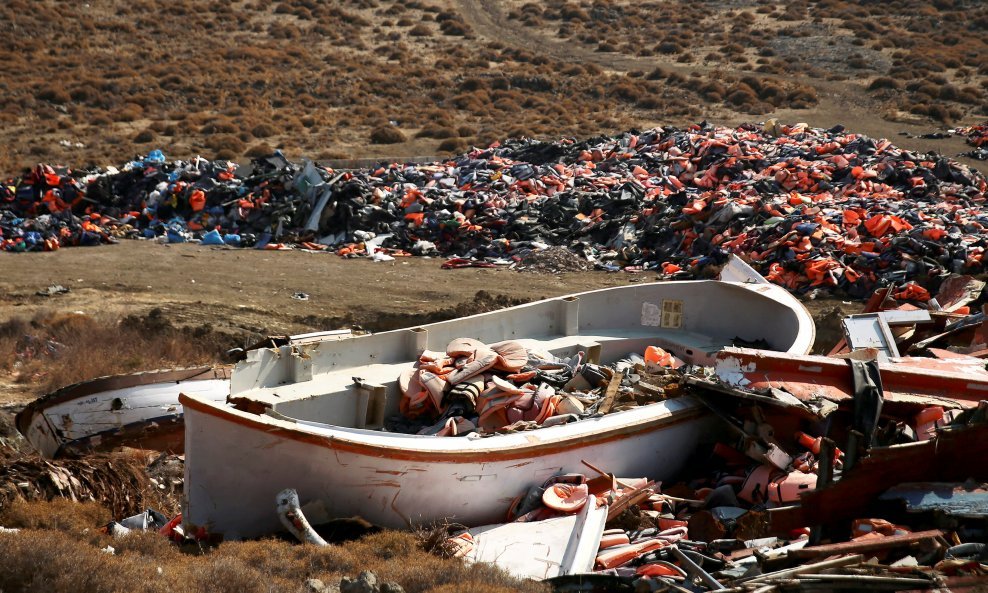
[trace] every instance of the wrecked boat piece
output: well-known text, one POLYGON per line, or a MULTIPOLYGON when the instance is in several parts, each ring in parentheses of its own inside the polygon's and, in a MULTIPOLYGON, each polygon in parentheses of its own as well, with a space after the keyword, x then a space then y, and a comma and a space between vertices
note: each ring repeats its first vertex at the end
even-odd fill
MULTIPOLYGON (((42 456, 49 458, 76 456, 91 452, 108 451, 123 446, 182 454, 184 447, 184 419, 182 406, 178 400, 179 392, 194 394, 210 401, 224 402, 229 394, 231 368, 221 366, 200 366, 187 368, 157 370, 101 377, 63 387, 27 405, 16 417, 16 427, 42 456)), ((330 330, 290 336, 270 336, 246 350, 263 347, 306 344, 316 341, 348 338, 350 330, 330 330)), ((232 354, 235 359, 245 356, 245 350, 232 354)))
POLYGON ((480 438, 410 435, 382 431, 385 419, 398 413, 401 394, 397 377, 413 366, 424 350, 443 350, 452 339, 468 336, 487 344, 511 339, 561 358, 583 353, 589 362, 608 363, 655 345, 690 364, 711 365, 715 353, 734 342, 764 340, 768 347, 795 354, 807 353, 814 339, 813 319, 785 289, 766 283, 736 258, 728 266, 724 281, 707 280, 637 285, 580 293, 445 322, 353 338, 344 342, 322 341, 252 351, 234 370, 227 404, 187 393, 179 397, 187 415, 185 521, 222 537, 255 537, 276 531, 280 526, 270 502, 284 488, 296 488, 303 501, 321 500, 332 517, 360 516, 380 526, 403 527, 449 518, 469 526, 503 522, 513 497, 551 476, 584 468, 583 461, 605 465, 614 473, 660 479, 671 477, 687 461, 682 452, 692 450, 717 422, 695 398, 683 397, 538 430, 480 438))
POLYGON ((27 405, 15 418, 17 428, 42 456, 49 458, 72 456, 94 451, 107 451, 124 446, 181 453, 184 447, 183 410, 177 399, 180 392, 194 393, 206 400, 223 402, 229 392, 230 368, 202 366, 190 368, 151 371, 102 377, 70 385, 53 392, 27 405))
MULTIPOLYGON (((725 386, 735 388, 739 396, 765 394, 783 404, 793 400, 795 405, 804 404, 823 418, 837 407, 826 403, 838 404, 853 400, 855 390, 850 362, 842 358, 808 355, 782 355, 769 351, 744 348, 726 348, 716 355, 715 376, 725 386)), ((941 406, 949 409, 977 407, 980 400, 988 399, 988 374, 983 360, 971 357, 945 358, 900 357, 877 362, 885 401, 890 404, 907 404, 919 406, 941 406)))

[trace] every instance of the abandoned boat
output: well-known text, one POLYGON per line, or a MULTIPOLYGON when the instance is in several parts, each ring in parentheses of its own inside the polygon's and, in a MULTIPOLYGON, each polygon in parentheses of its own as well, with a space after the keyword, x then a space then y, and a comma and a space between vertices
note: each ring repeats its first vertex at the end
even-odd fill
POLYGON ((771 349, 800 355, 809 351, 815 335, 812 319, 806 309, 784 289, 768 283, 739 260, 731 260, 718 280, 653 283, 590 291, 443 322, 353 338, 344 342, 327 341, 253 350, 234 370, 227 404, 187 392, 180 396, 186 415, 186 484, 183 517, 187 527, 228 538, 261 536, 280 529, 273 503, 279 490, 295 488, 303 502, 318 503, 332 517, 358 516, 385 527, 403 527, 445 519, 473 526, 503 521, 513 498, 556 473, 586 470, 585 461, 618 475, 667 479, 680 469, 692 450, 718 426, 698 400, 687 396, 537 430, 475 438, 477 434, 451 438, 383 432, 384 419, 398 411, 401 394, 397 378, 428 349, 443 349, 452 339, 468 336, 487 343, 511 339, 565 358, 582 351, 590 361, 609 363, 656 345, 689 363, 711 365, 718 350, 735 343, 761 340, 771 349))
MULTIPOLYGON (((184 446, 184 424, 183 409, 177 398, 182 391, 212 401, 225 402, 230 388, 230 367, 201 366, 188 368, 166 369, 101 377, 63 387, 27 405, 16 417, 16 427, 41 455, 50 458, 78 455, 95 451, 107 451, 124 446, 182 454, 184 446)), ((291 336, 271 336, 247 349, 322 341, 350 337, 350 330, 332 330, 291 336)))
POLYGON ((230 368, 202 366, 190 368, 160 370, 102 377, 70 385, 53 392, 27 405, 16 417, 16 427, 43 457, 54 458, 127 446, 181 453, 184 445, 184 422, 178 396, 180 392, 193 394, 208 401, 224 402, 229 392, 230 368))

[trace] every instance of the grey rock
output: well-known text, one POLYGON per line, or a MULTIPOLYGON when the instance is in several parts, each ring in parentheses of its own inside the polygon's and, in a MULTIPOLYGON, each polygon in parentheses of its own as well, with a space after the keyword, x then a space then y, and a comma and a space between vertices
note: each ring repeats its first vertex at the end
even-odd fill
POLYGON ((326 587, 322 580, 314 578, 306 579, 305 586, 305 590, 309 593, 324 593, 326 587))
POLYGON ((380 593, 405 593, 402 587, 398 583, 392 582, 386 582, 380 586, 380 593))
POLYGON ((355 580, 344 576, 340 583, 340 593, 379 593, 380 590, 377 584, 377 577, 373 572, 367 571, 363 571, 355 580))

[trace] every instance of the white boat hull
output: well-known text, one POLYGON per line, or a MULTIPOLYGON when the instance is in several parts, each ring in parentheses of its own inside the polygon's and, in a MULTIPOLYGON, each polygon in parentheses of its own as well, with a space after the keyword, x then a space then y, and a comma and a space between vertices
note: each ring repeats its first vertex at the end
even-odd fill
POLYGON ((398 412, 398 377, 425 349, 443 350, 449 341, 464 335, 488 343, 512 339, 566 358, 582 351, 606 364, 651 345, 661 346, 687 362, 712 365, 717 351, 739 340, 762 340, 775 351, 808 353, 815 336, 811 316, 786 290, 751 278, 742 265, 730 267, 731 282, 703 281, 647 284, 592 291, 425 326, 353 338, 344 342, 322 342, 251 351, 233 372, 229 405, 182 394, 186 418, 186 482, 184 518, 187 527, 226 537, 254 537, 278 530, 274 496, 283 489, 296 488, 303 503, 320 501, 334 518, 357 515, 382 526, 398 527, 449 519, 471 526, 503 521, 512 499, 559 472, 589 472, 583 460, 617 475, 665 480, 675 474, 703 440, 713 441, 718 428, 699 401, 685 397, 559 426, 506 435, 447 438, 381 432, 383 419, 398 412))
POLYGON ((585 461, 621 476, 645 476, 658 480, 668 479, 682 469, 689 453, 716 424, 699 403, 686 398, 655 405, 645 416, 638 409, 580 422, 580 434, 573 434, 572 427, 556 427, 481 440, 501 440, 504 446, 494 449, 466 439, 448 439, 468 446, 446 452, 419 452, 401 447, 401 441, 421 437, 390 434, 387 445, 365 446, 335 438, 332 430, 303 426, 287 431, 274 418, 253 415, 183 398, 186 411, 187 439, 211 442, 209 447, 186 452, 187 475, 195 479, 186 485, 186 524, 231 538, 260 536, 280 529, 274 506, 276 493, 286 488, 296 488, 302 501, 321 500, 331 517, 359 516, 379 526, 402 528, 446 519, 472 526, 504 522, 512 499, 553 475, 570 472, 588 473, 585 461))

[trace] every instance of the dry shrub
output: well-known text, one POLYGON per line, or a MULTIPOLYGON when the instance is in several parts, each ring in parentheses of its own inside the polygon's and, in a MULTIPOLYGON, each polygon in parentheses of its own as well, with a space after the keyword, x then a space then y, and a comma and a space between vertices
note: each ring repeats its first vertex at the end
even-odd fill
POLYGON ((638 98, 641 93, 641 89, 635 84, 629 81, 616 84, 611 90, 610 94, 615 97, 627 102, 633 102, 638 98))
MULTIPOLYGON (((161 309, 153 309, 145 316, 129 316, 121 320, 110 317, 92 317, 80 314, 40 313, 31 320, 26 332, 22 321, 4 324, 9 335, 16 330, 25 332, 17 337, 12 351, 15 360, 21 362, 17 381, 34 381, 42 390, 49 390, 96 377, 165 367, 184 366, 219 362, 224 351, 231 346, 229 337, 216 333, 208 326, 191 329, 180 329, 173 326, 161 309), (36 346, 50 341, 58 345, 50 352, 36 346)), ((11 338, 0 335, 0 343, 11 338)))
POLYGON ((488 88, 488 83, 486 80, 474 77, 469 77, 462 81, 459 86, 459 90, 463 92, 470 92, 488 88))
POLYGON ((393 144, 405 142, 407 139, 404 133, 396 127, 391 125, 382 125, 373 129, 370 134, 370 141, 374 144, 393 144))
POLYGON ((50 501, 35 501, 29 502, 18 498, 0 514, 0 525, 10 528, 39 529, 57 530, 77 533, 98 528, 108 523, 111 519, 109 511, 101 505, 91 502, 78 503, 64 498, 57 498, 50 501))
POLYGON ((238 132, 239 128, 233 121, 223 118, 206 123, 199 130, 202 135, 227 134, 234 134, 238 132))
POLYGON ((960 92, 959 88, 952 84, 944 84, 940 87, 938 95, 941 100, 952 101, 958 100, 960 96, 960 92))
POLYGON ((49 593, 76 593, 83 590, 89 593, 115 593, 128 590, 155 591, 167 591, 165 579, 157 578, 155 565, 145 563, 125 562, 106 553, 94 546, 67 538, 60 532, 44 530, 7 534, 0 534, 0 548, 5 552, 0 557, 0 590, 12 593, 42 591, 49 593))
POLYGON ((123 537, 113 539, 111 544, 119 555, 134 557, 134 561, 145 562, 173 562, 182 560, 182 554, 177 546, 156 531, 134 531, 123 537))
POLYGON ((534 581, 519 581, 493 565, 480 563, 466 564, 459 560, 446 560, 427 554, 421 550, 398 559, 371 562, 369 568, 377 574, 379 580, 397 582, 409 593, 421 593, 443 586, 452 587, 460 591, 477 591, 484 587, 494 587, 515 591, 544 592, 548 590, 546 586, 534 581))
POLYGON ((796 109, 802 109, 812 107, 818 103, 818 97, 816 91, 813 87, 805 85, 801 85, 789 92, 787 99, 790 107, 796 109))
POLYGON ((110 112, 114 120, 118 122, 131 122, 140 118, 142 114, 142 109, 138 104, 128 103, 124 107, 110 112))
POLYGON ((185 555, 156 533, 139 533, 116 539, 101 535, 68 534, 49 530, 26 530, 0 535, 0 590, 13 592, 44 591, 52 593, 141 591, 179 593, 297 593, 308 578, 318 578, 331 585, 345 575, 354 576, 362 570, 372 570, 382 582, 397 582, 409 593, 464 591, 499 593, 507 591, 547 592, 548 588, 541 583, 517 580, 494 566, 481 564, 469 565, 459 560, 445 560, 422 551, 416 536, 408 532, 388 531, 369 536, 345 546, 318 547, 271 539, 245 542, 227 542, 200 555, 185 555), (109 544, 117 550, 111 555, 99 550, 109 544))
POLYGON ((150 129, 145 129, 134 136, 133 141, 136 143, 148 143, 154 141, 155 137, 154 132, 150 129))
POLYGON ((890 77, 878 77, 868 86, 868 90, 889 89, 897 90, 901 88, 900 82, 890 77))
POLYGON ((449 127, 445 126, 440 126, 430 125, 422 128, 415 136, 417 138, 430 138, 441 139, 452 138, 458 135, 456 131, 449 127))
POLYGON ((758 101, 758 97, 754 90, 748 85, 744 83, 739 83, 730 87, 727 99, 731 104, 738 106, 749 105, 758 101))
POLYGON ((263 142, 254 145, 245 152, 245 156, 252 157, 258 157, 267 156, 273 154, 274 150, 269 144, 263 142))
POLYGON ((637 106, 643 109, 653 110, 661 108, 664 104, 664 102, 660 97, 652 95, 647 95, 639 98, 636 102, 636 106, 637 106))
POLYGON ((716 102, 720 102, 727 93, 727 90, 725 86, 716 80, 712 80, 702 85, 699 90, 709 101, 716 102))
POLYGON ((72 99, 70 95, 62 88, 58 87, 46 87, 38 92, 37 97, 40 100, 58 104, 62 104, 70 102, 72 99))
POLYGON ((297 544, 282 540, 264 539, 256 541, 228 542, 222 544, 209 555, 211 560, 223 559, 249 566, 267 577, 277 577, 300 582, 307 578, 322 578, 326 575, 347 573, 352 571, 361 570, 367 559, 353 553, 348 547, 332 545, 323 547, 297 544))
POLYGON ((0 323, 0 370, 10 371, 18 360, 17 351, 17 346, 23 337, 28 334, 31 326, 27 321, 19 317, 15 317, 0 323))
POLYGON ((218 153, 225 151, 231 152, 235 156, 243 153, 246 147, 243 141, 239 138, 231 134, 219 134, 206 137, 206 146, 212 150, 218 153))
POLYGON ((656 67, 650 72, 646 76, 646 80, 659 80, 667 78, 668 72, 660 67, 656 67))
MULTIPOLYGON (((237 558, 225 557, 211 557, 208 562, 197 563, 190 572, 190 590, 197 593, 267 593, 276 588, 269 585, 264 575, 254 567, 237 558)), ((280 586, 276 589, 283 590, 280 586)))

